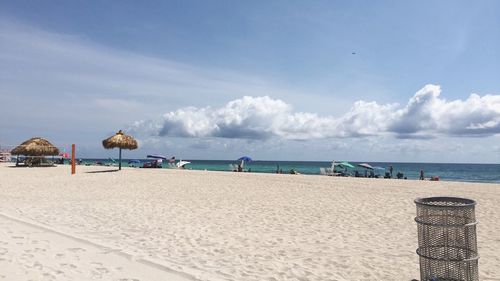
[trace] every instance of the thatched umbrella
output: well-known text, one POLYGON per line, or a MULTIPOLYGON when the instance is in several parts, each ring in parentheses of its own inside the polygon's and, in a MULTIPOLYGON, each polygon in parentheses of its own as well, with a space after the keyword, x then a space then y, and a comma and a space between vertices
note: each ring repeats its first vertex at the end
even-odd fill
POLYGON ((38 137, 34 137, 24 142, 12 150, 11 154, 15 155, 38 156, 54 156, 59 154, 59 149, 53 145, 47 140, 43 138, 38 137))
POLYGON ((123 149, 127 149, 131 150, 136 149, 138 148, 137 141, 129 135, 125 135, 122 131, 123 130, 118 130, 120 131, 113 136, 109 138, 102 141, 102 143, 105 149, 110 149, 118 147, 119 149, 119 170, 121 170, 121 150, 123 149))

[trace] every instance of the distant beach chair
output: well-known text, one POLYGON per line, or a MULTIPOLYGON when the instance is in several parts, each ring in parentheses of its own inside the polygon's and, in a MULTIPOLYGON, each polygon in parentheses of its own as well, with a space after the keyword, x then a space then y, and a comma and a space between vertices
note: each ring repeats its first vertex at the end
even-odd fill
POLYGON ((332 176, 340 176, 341 174, 342 173, 335 172, 332 168, 328 168, 327 166, 327 168, 321 167, 320 169, 320 173, 321 175, 332 176))
POLYGON ((237 171, 237 165, 233 164, 229 164, 229 167, 230 171, 237 171))
POLYGON ((328 175, 325 168, 324 167, 320 167, 320 174, 322 175, 326 175, 324 176, 328 175))

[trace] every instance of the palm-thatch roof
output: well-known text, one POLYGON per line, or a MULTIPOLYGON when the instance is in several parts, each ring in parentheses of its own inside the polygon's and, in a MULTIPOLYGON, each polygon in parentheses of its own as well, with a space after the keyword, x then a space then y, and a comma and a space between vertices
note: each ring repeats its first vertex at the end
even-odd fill
POLYGON ((138 147, 137 141, 132 137, 128 135, 125 135, 122 130, 119 130, 115 135, 102 141, 104 148, 108 149, 117 148, 133 150, 133 149, 137 149, 138 147))
POLYGON ((59 154, 59 149, 52 144, 47 140, 43 138, 39 137, 34 137, 24 142, 12 150, 11 154, 15 155, 38 156, 51 156, 59 154))

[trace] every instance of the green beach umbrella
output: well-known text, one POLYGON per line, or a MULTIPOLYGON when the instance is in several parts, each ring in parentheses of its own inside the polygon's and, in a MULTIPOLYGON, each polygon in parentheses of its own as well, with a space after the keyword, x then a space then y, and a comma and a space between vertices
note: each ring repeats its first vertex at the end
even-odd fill
POLYGON ((355 166, 346 161, 344 161, 340 163, 341 166, 349 168, 355 168, 355 166))

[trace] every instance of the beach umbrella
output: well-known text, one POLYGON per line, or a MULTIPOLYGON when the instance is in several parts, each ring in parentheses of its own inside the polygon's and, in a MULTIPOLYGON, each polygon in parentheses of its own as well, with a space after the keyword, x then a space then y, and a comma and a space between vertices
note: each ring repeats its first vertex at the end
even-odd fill
POLYGON ((192 163, 188 161, 181 161, 183 160, 179 161, 177 164, 177 167, 180 168, 186 165, 192 163))
POLYGON ((125 135, 122 130, 119 130, 115 135, 108 138, 102 141, 103 146, 106 150, 107 149, 119 148, 119 170, 121 170, 121 150, 124 149, 132 150, 138 148, 137 141, 129 135, 125 135))
POLYGON ((39 137, 34 137, 22 143, 11 151, 11 154, 15 155, 38 156, 56 156, 60 154, 59 149, 52 144, 47 140, 43 138, 39 137))
POLYGON ((241 161, 241 167, 243 168, 245 162, 251 162, 252 160, 252 158, 248 156, 243 156, 239 158, 236 160, 241 161))
POLYGON ((370 165, 366 163, 360 163, 362 164, 358 164, 358 166, 371 170, 375 169, 370 165))
POLYGON ((62 153, 60 153, 59 156, 61 156, 63 158, 70 158, 70 154, 66 152, 62 153))
POLYGON ((354 165, 353 165, 348 162, 344 161, 339 164, 339 165, 346 168, 355 168, 354 165))
POLYGON ((252 158, 248 156, 243 156, 237 159, 238 161, 251 162, 252 160, 252 158))

